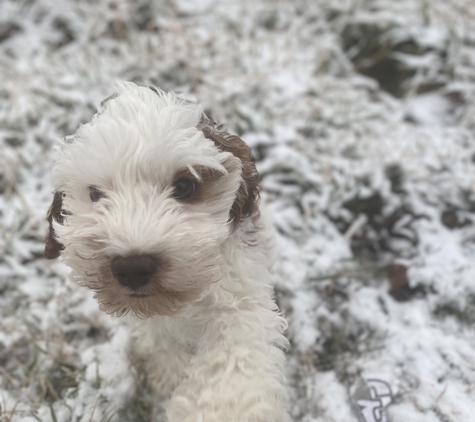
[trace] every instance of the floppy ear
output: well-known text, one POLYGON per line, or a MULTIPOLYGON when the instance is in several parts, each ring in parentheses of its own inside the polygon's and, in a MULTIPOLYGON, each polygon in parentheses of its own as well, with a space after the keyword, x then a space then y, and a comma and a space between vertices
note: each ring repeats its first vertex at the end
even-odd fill
POLYGON ((258 188, 259 182, 259 176, 254 163, 249 146, 240 138, 225 131, 219 131, 210 123, 206 121, 199 124, 197 128, 203 132, 204 136, 212 141, 222 151, 230 152, 241 161, 242 169, 241 173, 242 181, 237 193, 229 215, 229 219, 233 231, 237 228, 242 218, 249 217, 257 218, 259 214, 259 192, 258 188))
POLYGON ((56 191, 54 195, 53 201, 49 209, 47 218, 49 225, 49 231, 46 237, 45 241, 45 245, 44 256, 48 259, 52 259, 56 258, 60 255, 60 251, 64 249, 63 245, 57 241, 54 231, 53 226, 53 220, 57 221, 58 223, 63 224, 64 218, 62 211, 62 203, 63 193, 56 191))

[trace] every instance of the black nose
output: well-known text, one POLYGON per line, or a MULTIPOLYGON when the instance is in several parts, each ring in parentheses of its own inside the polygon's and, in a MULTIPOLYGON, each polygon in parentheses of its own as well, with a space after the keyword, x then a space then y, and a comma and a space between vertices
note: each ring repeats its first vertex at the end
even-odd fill
POLYGON ((113 275, 119 283, 134 290, 136 290, 150 282, 153 276, 158 271, 158 261, 155 257, 148 255, 131 255, 133 256, 117 257, 112 261, 111 271, 113 275))

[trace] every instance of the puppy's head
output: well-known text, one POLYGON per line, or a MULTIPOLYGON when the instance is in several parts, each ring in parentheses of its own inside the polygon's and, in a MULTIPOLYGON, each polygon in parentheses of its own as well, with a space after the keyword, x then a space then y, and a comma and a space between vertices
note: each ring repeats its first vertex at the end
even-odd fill
POLYGON ((79 283, 92 289, 103 310, 121 316, 130 311, 138 316, 173 315, 179 312, 188 304, 202 297, 211 283, 219 281, 223 257, 221 252, 223 244, 231 235, 258 215, 258 176, 247 145, 238 137, 215 129, 213 125, 204 121, 201 107, 178 100, 173 94, 125 83, 120 93, 105 104, 103 110, 90 123, 80 127, 72 141, 64 143, 53 172, 55 193, 48 217, 50 230, 46 239, 45 256, 51 259, 61 255, 65 263, 72 268, 72 277, 79 283))

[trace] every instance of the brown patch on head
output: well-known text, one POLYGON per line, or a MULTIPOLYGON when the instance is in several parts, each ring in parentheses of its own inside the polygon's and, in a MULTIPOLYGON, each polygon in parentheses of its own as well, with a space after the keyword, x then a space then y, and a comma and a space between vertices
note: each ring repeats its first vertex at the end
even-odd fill
POLYGON ((58 223, 63 224, 64 219, 64 215, 62 213, 62 204, 63 192, 55 192, 54 196, 53 201, 48 211, 47 220, 49 224, 49 231, 45 239, 45 245, 44 256, 48 259, 52 259, 56 258, 60 255, 60 251, 64 249, 63 245, 57 241, 55 233, 53 227, 53 220, 57 221, 58 223))
POLYGON ((112 273, 111 268, 112 259, 101 267, 97 275, 99 280, 86 282, 86 286, 95 292, 95 296, 104 312, 118 316, 122 316, 130 312, 141 318, 146 318, 156 315, 172 316, 177 314, 188 304, 198 299, 205 289, 209 286, 210 280, 204 284, 194 280, 184 284, 181 277, 180 268, 175 268, 172 263, 161 256, 157 257, 160 262, 159 268, 148 284, 134 290, 121 286, 112 273))
POLYGON ((177 181, 181 179, 190 180, 195 183, 195 193, 189 198, 181 200, 179 201, 190 204, 196 204, 208 202, 214 200, 222 193, 216 183, 223 177, 225 176, 225 173, 205 166, 193 166, 194 172, 187 168, 178 170, 173 179, 177 181))
POLYGON ((198 125, 198 130, 202 131, 205 137, 213 142, 221 151, 230 152, 241 161, 242 170, 241 171, 242 182, 236 194, 235 200, 230 211, 229 218, 233 230, 235 230, 243 218, 250 217, 255 217, 259 215, 259 192, 258 188, 259 182, 259 176, 254 163, 249 146, 240 138, 225 131, 219 131, 210 122, 203 122, 198 125))

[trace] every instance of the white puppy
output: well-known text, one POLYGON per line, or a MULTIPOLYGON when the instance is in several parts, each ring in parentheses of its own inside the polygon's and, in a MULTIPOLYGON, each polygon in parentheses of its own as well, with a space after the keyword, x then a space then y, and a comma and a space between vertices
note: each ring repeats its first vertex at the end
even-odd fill
POLYGON ((173 94, 125 82, 120 88, 120 92, 107 100, 99 114, 89 123, 79 128, 72 141, 64 143, 53 171, 55 194, 49 215, 50 232, 46 240, 45 256, 51 259, 61 255, 64 262, 72 268, 72 279, 93 290, 102 310, 115 316, 133 315, 136 326, 133 350, 145 359, 149 381, 158 393, 172 395, 168 405, 169 422, 280 422, 289 420, 286 411, 286 392, 282 384, 282 370, 287 342, 283 334, 287 324, 275 305, 268 270, 268 242, 258 208, 258 176, 247 145, 238 137, 218 130, 205 119, 201 107, 179 100, 173 94))

